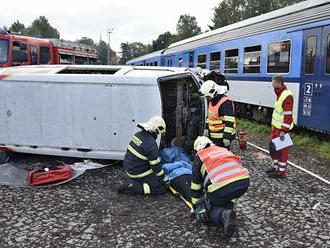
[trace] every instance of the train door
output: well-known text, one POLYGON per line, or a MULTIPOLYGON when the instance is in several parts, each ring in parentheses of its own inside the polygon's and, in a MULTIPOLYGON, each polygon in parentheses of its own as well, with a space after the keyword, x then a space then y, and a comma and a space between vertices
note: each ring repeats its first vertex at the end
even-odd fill
POLYGON ((311 128, 324 130, 329 129, 329 124, 324 120, 329 118, 329 108, 326 107, 327 93, 329 90, 329 82, 324 79, 330 75, 326 76, 324 66, 326 48, 326 31, 328 27, 323 28, 319 26, 318 28, 308 29, 303 32, 303 61, 301 81, 302 85, 300 94, 301 98, 299 102, 299 113, 298 120, 299 124, 311 128))
POLYGON ((318 124, 318 128, 330 132, 330 75, 330 25, 323 27, 322 32, 322 38, 321 45, 322 43, 321 52, 321 59, 320 78, 317 91, 318 92, 319 104, 318 110, 320 117, 318 124))

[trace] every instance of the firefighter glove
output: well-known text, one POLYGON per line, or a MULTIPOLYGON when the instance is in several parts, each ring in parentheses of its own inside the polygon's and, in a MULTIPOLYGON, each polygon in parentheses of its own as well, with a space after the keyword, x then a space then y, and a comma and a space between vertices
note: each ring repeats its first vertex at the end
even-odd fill
POLYGON ((195 212, 197 221, 201 223, 206 222, 207 222, 208 218, 208 212, 210 208, 210 203, 208 198, 207 197, 203 197, 205 198, 200 199, 196 204, 195 212))

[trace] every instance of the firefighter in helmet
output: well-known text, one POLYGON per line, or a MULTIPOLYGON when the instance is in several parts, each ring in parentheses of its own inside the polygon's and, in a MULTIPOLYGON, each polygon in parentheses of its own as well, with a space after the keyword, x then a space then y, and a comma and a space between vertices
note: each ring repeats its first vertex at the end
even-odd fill
POLYGON ((228 84, 223 75, 219 74, 222 76, 222 81, 216 83, 214 80, 206 80, 202 85, 200 89, 201 94, 208 99, 208 114, 207 121, 208 127, 205 128, 204 135, 209 136, 212 141, 218 146, 223 147, 229 149, 231 143, 235 136, 236 131, 235 130, 236 127, 235 122, 235 112, 233 100, 225 95, 228 90, 228 84))
POLYGON ((236 221, 236 215, 234 208, 237 199, 245 193, 249 186, 249 171, 240 164, 240 157, 236 156, 225 148, 215 146, 211 140, 204 136, 199 136, 194 143, 194 150, 198 151, 193 163, 193 169, 191 186, 192 202, 194 206, 196 217, 199 222, 206 222, 210 219, 214 223, 219 226, 223 226, 225 237, 228 238, 232 236, 236 228, 235 219, 236 221))
POLYGON ((124 158, 123 165, 125 171, 128 177, 118 190, 119 193, 128 192, 139 194, 160 194, 165 193, 167 188, 169 185, 169 181, 165 175, 164 171, 160 162, 158 151, 158 147, 156 142, 157 136, 166 132, 166 124, 162 117, 155 115, 147 123, 139 123, 137 126, 142 129, 133 136, 129 144, 124 158))

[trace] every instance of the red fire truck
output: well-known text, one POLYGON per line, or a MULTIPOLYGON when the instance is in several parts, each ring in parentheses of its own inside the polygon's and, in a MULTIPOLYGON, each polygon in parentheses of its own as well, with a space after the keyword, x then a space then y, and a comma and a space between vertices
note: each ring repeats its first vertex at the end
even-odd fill
POLYGON ((96 50, 86 45, 74 42, 57 39, 47 39, 35 38, 11 34, 6 31, 0 31, 0 68, 13 66, 24 65, 49 64, 98 64, 99 62, 96 50))

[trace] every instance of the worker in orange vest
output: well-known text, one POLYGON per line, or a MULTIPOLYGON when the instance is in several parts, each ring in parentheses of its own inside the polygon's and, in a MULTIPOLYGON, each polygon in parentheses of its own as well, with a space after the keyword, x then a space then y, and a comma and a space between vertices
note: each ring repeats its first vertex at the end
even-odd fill
POLYGON ((228 238, 232 236, 236 228, 236 214, 234 210, 235 203, 247 190, 249 186, 249 171, 240 164, 240 157, 236 156, 225 148, 215 146, 211 140, 204 136, 199 136, 194 143, 194 150, 197 150, 197 155, 193 162, 193 169, 191 186, 192 200, 197 220, 200 222, 207 222, 209 219, 217 225, 222 226, 223 224, 225 237, 228 238))
POLYGON ((235 112, 234 103, 232 99, 225 95, 228 89, 228 84, 223 75, 222 79, 216 83, 214 80, 208 80, 203 83, 200 89, 200 93, 208 99, 208 116, 207 118, 208 128, 205 128, 204 135, 209 136, 212 141, 218 146, 228 148, 229 150, 231 142, 235 139, 236 128, 235 121, 235 112))

